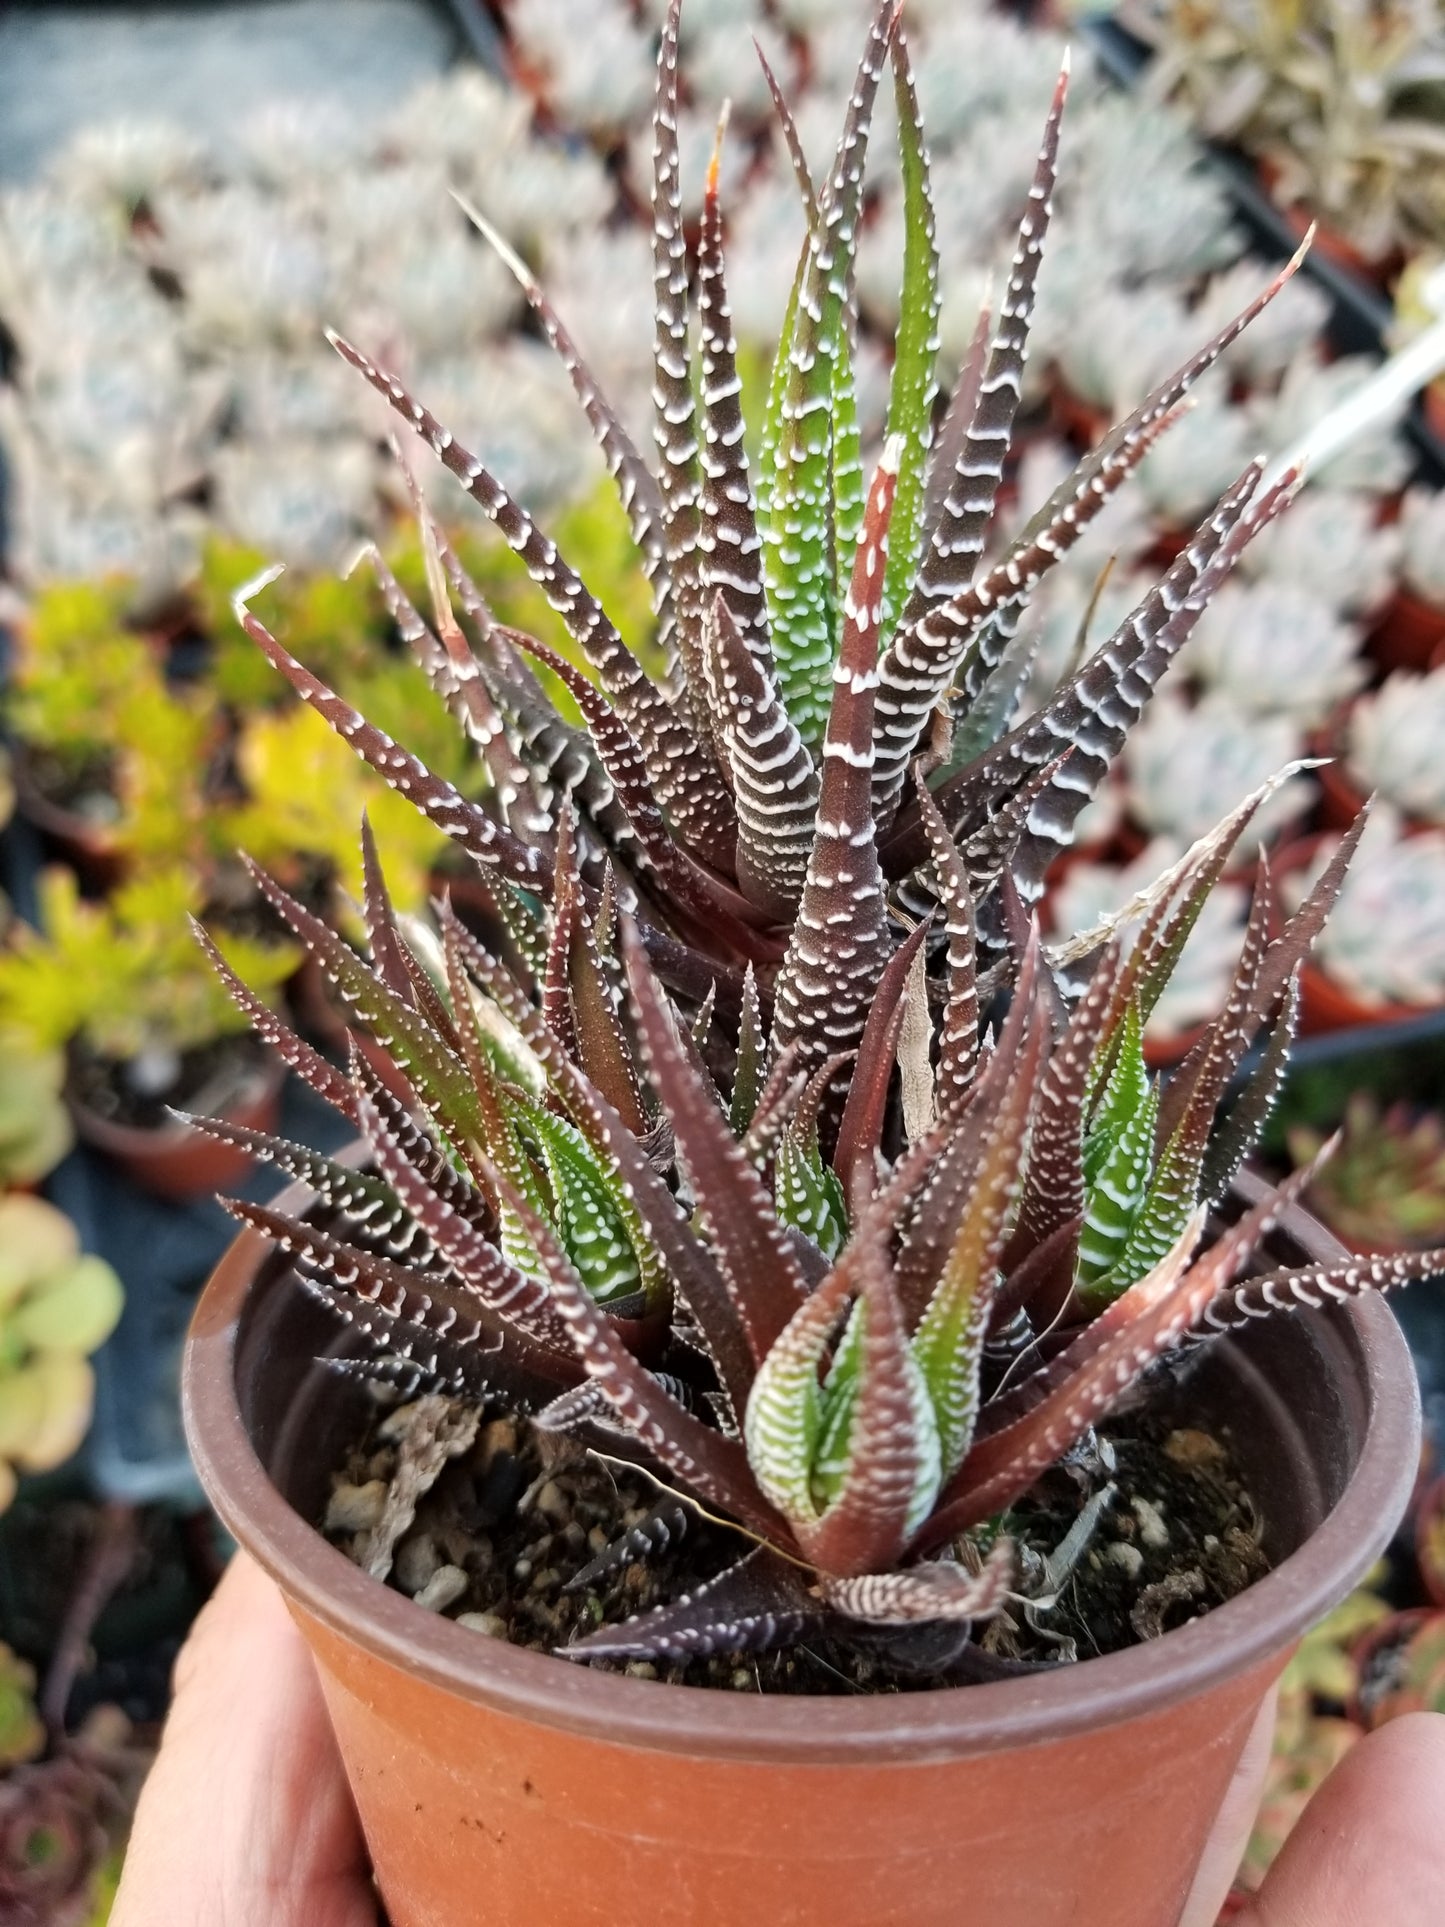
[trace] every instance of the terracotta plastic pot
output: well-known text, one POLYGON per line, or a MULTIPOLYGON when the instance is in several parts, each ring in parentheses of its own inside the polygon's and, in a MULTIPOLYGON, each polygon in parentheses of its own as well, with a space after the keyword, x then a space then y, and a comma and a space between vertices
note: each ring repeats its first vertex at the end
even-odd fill
MULTIPOLYGON (((1418 1452, 1419 1416, 1410 1357, 1387 1306, 1377 1301, 1269 1323, 1199 1355, 1193 1397, 1202 1416, 1227 1427, 1261 1512, 1274 1570, 1254 1587, 1204 1617, 1133 1650, 1005 1681, 904 1695, 793 1699, 691 1689, 599 1672, 492 1640, 432 1614, 368 1577, 312 1529, 365 1394, 314 1361, 353 1343, 296 1285, 285 1263, 250 1232, 233 1244, 199 1302, 184 1362, 182 1407, 201 1480, 227 1527, 279 1582, 312 1650, 393 1927, 584 1926, 791 1927, 958 1927, 1174 1927, 1203 1845, 1261 1701, 1301 1632, 1349 1590, 1379 1554, 1408 1499, 1418 1452)), ((1314 1222, 1295 1212, 1283 1237, 1296 1258, 1340 1254, 1314 1222)))
MULTIPOLYGON (((120 1165, 136 1185, 155 1196, 175 1200, 209 1194, 235 1183, 255 1169, 251 1156, 221 1143, 189 1125, 177 1123, 147 1128, 106 1118, 72 1097, 68 1102, 78 1136, 120 1165)), ((274 1132, 279 1124, 284 1067, 268 1060, 251 1090, 223 1109, 225 1120, 257 1130, 274 1132)))
POLYGON ((1401 669, 1423 674, 1438 665, 1445 642, 1445 612, 1417 596, 1403 585, 1399 585, 1371 630, 1367 646, 1371 655, 1387 670, 1401 669))
POLYGON ((124 877, 129 861, 120 846, 114 829, 50 799, 37 783, 24 750, 15 756, 13 771, 17 807, 57 856, 63 857, 88 889, 100 895, 108 892, 124 877))

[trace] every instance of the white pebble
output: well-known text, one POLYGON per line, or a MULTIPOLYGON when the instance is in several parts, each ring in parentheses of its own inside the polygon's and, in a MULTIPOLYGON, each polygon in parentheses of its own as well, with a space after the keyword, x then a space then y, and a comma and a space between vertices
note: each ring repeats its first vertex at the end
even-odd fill
POLYGON ((1147 1499, 1135 1496, 1130 1502, 1140 1528, 1140 1536, 1144 1544, 1155 1549, 1162 1549, 1170 1543, 1169 1533, 1159 1508, 1147 1499))
POLYGON ((415 1603, 430 1611, 441 1612, 456 1602, 466 1590, 468 1583, 467 1573, 456 1565, 442 1565, 433 1574, 426 1584, 415 1596, 415 1603))

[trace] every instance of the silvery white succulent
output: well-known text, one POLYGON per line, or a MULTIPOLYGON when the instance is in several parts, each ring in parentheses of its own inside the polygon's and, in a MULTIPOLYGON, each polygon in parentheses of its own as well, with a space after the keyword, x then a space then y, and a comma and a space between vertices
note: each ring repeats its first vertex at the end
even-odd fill
POLYGON ((1173 530, 1192 529, 1203 510, 1256 453, 1246 414, 1223 394, 1217 384, 1201 396, 1172 430, 1158 441, 1140 465, 1137 487, 1142 506, 1152 510, 1160 523, 1173 530))
POLYGON ((61 156, 53 177, 67 193, 87 202, 115 208, 125 219, 141 201, 151 199, 158 191, 196 181, 209 171, 204 146, 190 133, 163 119, 126 116, 81 129, 61 156))
MULTIPOLYGON (((1397 814, 1386 805, 1375 805, 1340 896, 1316 944, 1316 961, 1329 975, 1363 1002, 1429 1006, 1445 999, 1445 830, 1404 835, 1397 814)), ((1335 839, 1327 839, 1307 871, 1282 881, 1286 903, 1298 901, 1329 858, 1335 839)))
POLYGON ((532 104, 522 92, 507 87, 480 67, 464 66, 416 88, 384 121, 380 131, 383 152, 441 166, 449 175, 477 191, 499 168, 531 145, 532 104))
POLYGON ((373 125, 334 96, 322 97, 282 97, 266 102, 243 122, 238 131, 238 148, 253 180, 282 196, 295 191, 297 184, 324 181, 334 186, 343 185, 363 170, 374 157, 377 131, 373 125))
POLYGON ((1061 229, 1067 230, 1073 209, 1088 209, 1088 228, 1105 252, 1114 275, 1130 283, 1157 278, 1180 283, 1231 262, 1242 246, 1223 179, 1207 168, 1202 151, 1181 115, 1109 90, 1087 102, 1076 127, 1073 159, 1060 200, 1061 229))
MULTIPOLYGON (((1250 892, 1241 884, 1221 882, 1210 892, 1168 983, 1146 1026, 1146 1037, 1156 1039, 1176 1037, 1209 1020, 1220 1006, 1241 954, 1250 892)), ((1071 865, 1057 888, 1050 893, 1047 909, 1052 934, 1060 939, 1090 930, 1111 917, 1144 891, 1184 854, 1184 846, 1172 837, 1153 838, 1132 862, 1119 867, 1080 861, 1071 865)), ((1137 924, 1122 929, 1127 947, 1137 934, 1137 924)))
MULTIPOLYGON (((980 139, 989 120, 996 119, 995 133, 1037 122, 1037 102, 1046 96, 1058 69, 1063 43, 1055 34, 1025 29, 1006 13, 967 2, 934 9, 932 18, 919 22, 920 55, 916 70, 922 116, 937 159, 959 139, 980 139)), ((843 79, 847 63, 842 27, 836 35, 809 38, 827 86, 843 79)))
POLYGON ((1410 816, 1445 826, 1445 667, 1421 676, 1402 670, 1389 675, 1379 689, 1359 697, 1347 723, 1347 756, 1349 771, 1365 793, 1376 792, 1410 816))
MULTIPOLYGON (((1321 350, 1313 344, 1295 356, 1273 396, 1257 396, 1250 408, 1260 446, 1279 455, 1294 448, 1317 423, 1352 395, 1375 372, 1372 358, 1361 355, 1324 361, 1321 350)), ((1353 489, 1376 495, 1390 495, 1402 484, 1410 466, 1410 457, 1396 430, 1404 407, 1402 402, 1392 416, 1356 436, 1343 450, 1311 472, 1315 485, 1353 489)))
MULTIPOLYGON (((1210 693, 1191 706, 1166 687, 1128 739, 1122 759, 1131 813, 1145 830, 1191 842, 1302 752, 1302 733, 1287 716, 1248 716, 1221 694, 1210 693)), ((1301 812, 1309 800, 1309 786, 1302 777, 1293 777, 1266 801, 1239 846, 1243 855, 1301 812)))
POLYGON ((1244 715, 1285 717, 1303 730, 1321 724, 1337 704, 1360 688, 1367 670, 1359 657, 1359 631, 1307 588, 1293 583, 1267 579, 1249 583, 1228 582, 1202 615, 1180 659, 1191 674, 1244 715))
POLYGON ((1168 285, 1152 283, 1131 290, 1110 282, 1101 286, 1095 276, 1109 274, 1108 257, 1080 237, 1074 254, 1081 267, 1079 284, 1065 282, 1046 295, 1047 282, 1041 282, 1040 310, 1043 328, 1038 352, 1049 346, 1071 391, 1082 401, 1113 417, 1134 407, 1188 351, 1186 343, 1197 337, 1197 329, 1179 294, 1168 285))
POLYGON ((1445 493, 1417 487, 1407 494, 1402 507, 1399 527, 1403 545, 1402 574, 1407 587, 1434 607, 1445 610, 1445 493))
MULTIPOLYGON (((1308 588, 1318 600, 1353 618, 1368 615, 1383 603, 1393 587, 1401 557, 1402 535, 1400 527, 1379 522, 1375 498, 1352 490, 1328 487, 1307 487, 1287 514, 1265 531, 1241 564, 1244 576, 1308 588)), ((1445 517, 1438 517, 1440 553, 1445 557, 1445 517)), ((1445 600, 1445 569, 1442 565, 1442 596, 1445 600)), ((1431 495, 1424 499, 1437 503, 1441 498, 1431 495)))
POLYGON ((306 215, 279 197, 247 181, 238 180, 208 193, 167 193, 158 197, 155 211, 164 239, 160 250, 167 266, 175 268, 185 292, 182 326, 186 340, 199 351, 225 352, 273 343, 297 344, 314 342, 317 316, 329 312, 340 293, 335 259, 306 215))
MULTIPOLYGON (((1259 325, 1243 332, 1224 353, 1220 361, 1231 373, 1251 387, 1276 384, 1292 361, 1321 334, 1329 317, 1330 303, 1322 289, 1302 275, 1295 275, 1261 317, 1259 325)), ((1259 266, 1254 259, 1244 259, 1210 277, 1194 309, 1196 324, 1205 331, 1223 326, 1258 282, 1259 266)))
POLYGON ((225 527, 244 542, 268 554, 285 553, 314 568, 335 570, 347 560, 359 537, 374 524, 377 501, 377 457, 371 444, 356 434, 332 436, 316 443, 294 437, 279 445, 256 440, 223 442, 213 457, 213 482, 218 513, 225 527))
POLYGON ((593 0, 513 0, 508 10, 508 30, 538 77, 547 102, 566 125, 593 130, 616 130, 644 115, 652 99, 653 57, 650 40, 626 10, 593 0))

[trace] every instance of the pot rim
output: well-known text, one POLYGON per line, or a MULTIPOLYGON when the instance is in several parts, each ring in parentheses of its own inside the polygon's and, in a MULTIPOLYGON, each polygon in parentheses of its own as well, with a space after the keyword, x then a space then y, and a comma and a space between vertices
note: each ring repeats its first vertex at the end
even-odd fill
MULTIPOLYGON (((1413 1362, 1394 1315, 1380 1297, 1370 1294, 1323 1313, 1290 1314, 1329 1323, 1347 1352, 1365 1396, 1366 1418, 1361 1453, 1338 1502, 1302 1546, 1242 1594, 1153 1641, 1052 1671, 952 1688, 854 1698, 755 1696, 636 1679, 490 1639, 429 1611, 364 1573, 290 1505, 268 1478, 245 1429, 234 1387, 235 1353, 242 1307, 277 1255, 259 1232, 247 1229, 228 1248, 197 1304, 182 1364, 182 1408, 187 1439, 200 1481, 225 1525, 301 1613, 374 1658, 452 1694, 522 1720, 644 1750, 791 1765, 920 1764, 1031 1745, 1147 1716, 1277 1659, 1367 1571, 1388 1543, 1410 1497, 1419 1461, 1420 1409, 1413 1362)), ((1340 1250, 1309 1215, 1294 1207, 1281 1216, 1279 1229, 1312 1249, 1340 1250)), ((1240 1189, 1263 1189, 1259 1180, 1241 1176, 1240 1189)), ((270 1273, 279 1286, 284 1260, 270 1273)))

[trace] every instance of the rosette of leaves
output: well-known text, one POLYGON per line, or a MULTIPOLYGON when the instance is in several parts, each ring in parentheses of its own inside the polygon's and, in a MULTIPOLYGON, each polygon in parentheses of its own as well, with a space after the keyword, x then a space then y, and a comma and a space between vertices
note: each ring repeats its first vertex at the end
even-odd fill
MULTIPOLYGON (((1347 1105, 1337 1153, 1315 1181, 1310 1200, 1324 1221, 1351 1247, 1400 1249, 1430 1245, 1445 1235, 1445 1119, 1433 1111, 1414 1112, 1408 1105, 1396 1104, 1383 1111, 1370 1092, 1354 1092, 1347 1105)), ((1322 1141, 1318 1133, 1302 1125, 1288 1132, 1289 1153, 1297 1165, 1317 1157, 1322 1141)))
POLYGON ((655 119, 656 472, 641 459, 523 265, 514 264, 585 405, 626 505, 655 600, 662 675, 650 677, 576 573, 483 464, 393 378, 349 345, 337 344, 462 480, 548 593, 588 671, 496 618, 424 511, 432 621, 377 567, 392 615, 481 751, 493 788, 475 804, 336 696, 237 601, 252 639, 352 746, 473 856, 492 893, 500 956, 440 905, 440 938, 394 913, 367 837, 364 959, 261 872, 259 886, 328 977, 370 1049, 342 1073, 289 1031, 222 965, 235 995, 293 1068, 358 1126, 373 1155, 364 1172, 212 1121, 204 1127, 305 1179, 325 1208, 307 1220, 236 1202, 367 1343, 342 1369, 532 1407, 545 1427, 596 1436, 759 1544, 737 1567, 646 1623, 596 1633, 573 1653, 685 1655, 768 1645, 831 1613, 849 1623, 969 1622, 998 1608, 1013 1581, 1007 1508, 1158 1359, 1188 1336, 1416 1275, 1417 1260, 1243 1276, 1290 1187, 1203 1242, 1205 1222, 1270 1106, 1294 1022, 1296 970, 1338 887, 1355 835, 1287 922, 1263 868, 1226 1006, 1166 1088, 1143 1065, 1142 1032, 1201 907, 1266 793, 1256 793, 1136 904, 1133 947, 1102 930, 1047 958, 1026 906, 1211 591, 1288 496, 1247 471, 1143 602, 1037 713, 1010 729, 1018 662, 1007 653, 1033 586, 1168 424, 1184 391, 1249 317, 1241 316, 1094 451, 992 565, 981 566, 1010 436, 1055 165, 1061 79, 996 328, 985 318, 935 444, 932 427, 937 290, 926 157, 896 5, 878 6, 831 173, 818 189, 794 149, 809 224, 768 395, 756 478, 745 458, 714 168, 705 198, 697 277, 702 349, 696 396, 675 142, 677 4, 664 28, 655 119), (851 387, 853 253, 872 103, 891 63, 909 215, 888 443, 866 488, 851 387), (1256 1041, 1257 1063, 1222 1127, 1221 1099, 1256 1041))
POLYGON ((103 1260, 81 1252, 74 1224, 52 1205, 36 1197, 16 1193, 0 1199, 0 1511, 9 1501, 15 1486, 15 1471, 42 1471, 61 1463, 79 1446, 90 1420, 93 1380, 87 1357, 107 1338, 121 1312, 122 1293, 116 1274, 103 1260))

